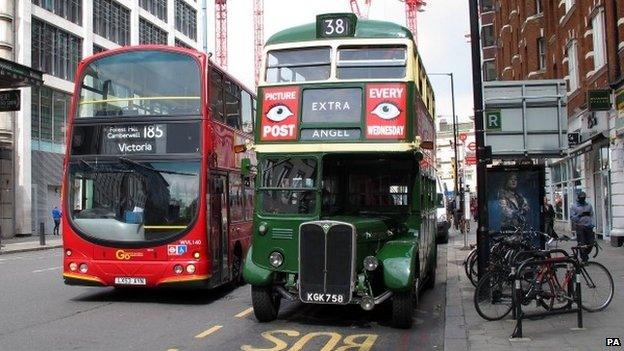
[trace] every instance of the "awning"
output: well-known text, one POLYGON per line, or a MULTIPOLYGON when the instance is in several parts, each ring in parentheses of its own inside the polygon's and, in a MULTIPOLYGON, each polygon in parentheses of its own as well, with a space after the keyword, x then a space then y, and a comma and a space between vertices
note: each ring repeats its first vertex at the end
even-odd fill
POLYGON ((36 85, 40 85, 43 83, 42 72, 20 64, 15 62, 0 58, 0 89, 24 87, 36 85))

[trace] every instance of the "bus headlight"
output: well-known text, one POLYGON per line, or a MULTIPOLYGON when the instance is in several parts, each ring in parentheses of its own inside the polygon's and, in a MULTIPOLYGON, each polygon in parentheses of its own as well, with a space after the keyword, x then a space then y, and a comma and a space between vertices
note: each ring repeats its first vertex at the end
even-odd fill
POLYGON ((68 257, 72 255, 72 251, 69 249, 67 249, 65 253, 66 253, 66 257, 67 255, 68 257))
POLYGON ((283 255, 279 252, 275 251, 271 253, 269 257, 269 261, 272 266, 277 268, 283 264, 283 255))
POLYGON ((200 254, 199 252, 195 252, 194 251, 193 256, 195 259, 199 259, 200 258, 200 254))
POLYGON ((258 231, 260 235, 264 235, 266 234, 268 230, 268 225, 264 222, 260 224, 258 228, 258 231))
POLYGON ((78 268, 78 264, 74 262, 71 262, 69 265, 69 269, 72 271, 76 271, 78 268))
POLYGON ((173 267, 174 273, 179 274, 183 273, 184 269, 182 265, 178 264, 177 264, 173 267))
POLYGON ((79 268, 81 273, 87 273, 88 269, 88 265, 84 263, 80 264, 79 268))
POLYGON ((368 271, 374 271, 379 266, 379 262, 377 258, 374 256, 368 256, 364 258, 363 262, 364 268, 368 271))
POLYGON ((188 266, 187 264, 186 271, 190 274, 191 274, 195 273, 196 267, 195 269, 195 265, 191 264, 189 264, 188 266))

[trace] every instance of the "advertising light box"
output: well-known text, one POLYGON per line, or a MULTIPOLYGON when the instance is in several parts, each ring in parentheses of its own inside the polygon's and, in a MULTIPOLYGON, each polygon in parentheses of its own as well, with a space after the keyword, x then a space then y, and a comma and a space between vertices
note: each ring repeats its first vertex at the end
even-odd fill
POLYGON ((555 156, 560 155, 568 148, 567 127, 567 93, 565 81, 561 80, 536 80, 532 81, 508 81, 488 82, 484 83, 484 121, 486 145, 492 146, 492 154, 499 157, 525 155, 530 156, 555 156))

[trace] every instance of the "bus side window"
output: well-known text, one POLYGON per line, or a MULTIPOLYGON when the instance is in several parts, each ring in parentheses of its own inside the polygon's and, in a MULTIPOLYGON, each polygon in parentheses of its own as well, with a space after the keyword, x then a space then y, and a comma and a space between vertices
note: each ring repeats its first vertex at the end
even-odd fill
POLYGON ((212 112, 213 119, 214 119, 220 122, 225 122, 224 115, 223 86, 223 81, 221 73, 211 68, 210 76, 210 104, 212 112))
POLYGON ((241 89, 241 103, 242 125, 242 131, 246 133, 253 133, 253 119, 252 104, 252 100, 251 95, 247 92, 241 89))
POLYGON ((243 199, 244 199, 242 179, 241 175, 237 173, 229 173, 229 202, 230 218, 232 222, 238 222, 244 220, 243 199))
POLYGON ((225 89, 226 107, 225 105, 226 115, 226 124, 231 127, 240 130, 241 128, 241 117, 240 94, 240 87, 236 83, 226 80, 224 85, 225 89))

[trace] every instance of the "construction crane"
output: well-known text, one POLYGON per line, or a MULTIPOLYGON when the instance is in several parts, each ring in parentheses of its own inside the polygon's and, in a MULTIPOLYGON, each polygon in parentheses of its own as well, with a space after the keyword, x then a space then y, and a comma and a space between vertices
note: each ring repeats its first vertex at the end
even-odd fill
POLYGON ((227 0, 215 0, 215 32, 216 58, 216 62, 223 70, 227 69, 227 0))
POLYGON ((426 4, 426 2, 419 0, 399 0, 405 3, 406 19, 406 23, 408 28, 412 33, 415 42, 418 43, 417 36, 417 13, 425 11, 423 8, 426 4))
POLYGON ((358 18, 366 19, 368 18, 371 2, 373 0, 363 0, 362 7, 360 7, 358 0, 350 0, 350 4, 351 6, 352 12, 358 16, 358 18))
MULTIPOLYGON (((415 41, 417 42, 417 12, 424 12, 423 8, 426 4, 426 2, 422 0, 398 0, 405 3, 406 23, 407 27, 412 33, 415 41)), ((372 0, 349 0, 351 7, 352 12, 360 18, 367 19, 369 15, 369 12, 372 0)))
POLYGON ((256 87, 258 83, 261 65, 262 51, 264 43, 263 17, 264 11, 263 0, 255 0, 254 5, 254 47, 255 79, 256 87))

